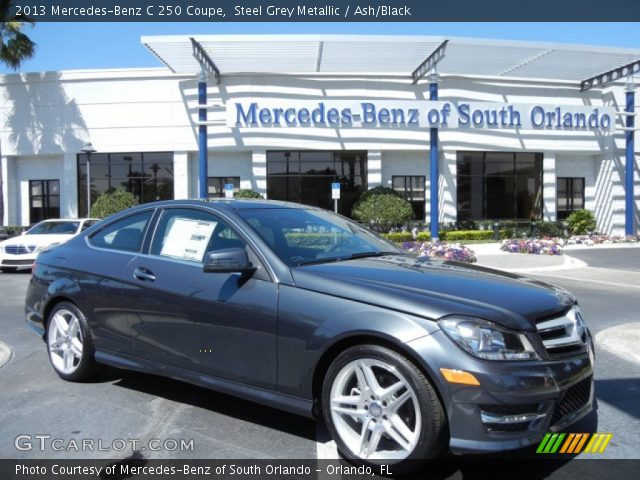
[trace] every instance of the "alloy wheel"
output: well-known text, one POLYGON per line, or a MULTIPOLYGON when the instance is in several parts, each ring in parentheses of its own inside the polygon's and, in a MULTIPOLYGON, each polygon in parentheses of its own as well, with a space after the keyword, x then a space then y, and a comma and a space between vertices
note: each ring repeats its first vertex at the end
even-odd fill
POLYGON ((78 368, 82 359, 83 351, 83 336, 80 321, 74 313, 66 309, 58 309, 51 319, 48 331, 47 337, 50 359, 55 369, 64 374, 68 375, 74 373, 78 368))
POLYGON ((422 424, 420 407, 416 393, 407 380, 397 370, 393 365, 377 359, 369 358, 359 358, 345 365, 337 374, 332 385, 330 395, 330 406, 331 416, 337 433, 355 457, 365 460, 402 460, 411 455, 418 443, 422 424))

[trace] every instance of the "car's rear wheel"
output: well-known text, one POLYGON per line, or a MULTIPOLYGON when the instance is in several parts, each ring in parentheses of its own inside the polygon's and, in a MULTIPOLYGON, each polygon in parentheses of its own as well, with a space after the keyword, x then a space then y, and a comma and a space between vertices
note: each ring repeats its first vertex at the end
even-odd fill
POLYGON ((1 267, 0 270, 1 271, 4 273, 13 273, 17 271, 17 267, 1 267))
POLYGON ((394 464, 393 473, 406 473, 418 467, 420 461, 436 456, 442 448, 445 417, 442 407, 433 388, 427 378, 409 359, 392 350, 376 345, 362 345, 349 348, 338 355, 329 368, 323 384, 322 406, 325 422, 340 451, 347 458, 359 464, 394 464))
POLYGON ((46 338, 49 357, 51 364, 58 375, 62 378, 69 381, 83 381, 94 375, 98 368, 94 358, 94 348, 88 330, 85 317, 77 306, 69 302, 61 302, 55 306, 48 317, 46 338))

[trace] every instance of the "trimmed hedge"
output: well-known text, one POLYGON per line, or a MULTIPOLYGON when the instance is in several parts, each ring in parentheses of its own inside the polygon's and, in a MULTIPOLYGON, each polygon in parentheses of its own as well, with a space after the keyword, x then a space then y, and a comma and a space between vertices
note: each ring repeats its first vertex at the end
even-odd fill
POLYGON ((449 241, 482 240, 493 240, 493 231, 489 230, 461 230, 459 231, 448 231, 440 232, 440 239, 449 241))
MULTIPOLYGON (((461 241, 470 241, 493 240, 493 231, 489 230, 463 230, 457 231, 452 230, 448 231, 443 231, 439 232, 440 240, 456 242, 461 241)), ((410 241, 414 241, 413 235, 409 232, 396 232, 392 233, 382 234, 386 239, 398 243, 410 241)), ((431 235, 427 232, 419 232, 416 241, 426 242, 431 240, 431 235)), ((503 239, 507 238, 507 232, 504 230, 500 230, 500 238, 503 239)))
POLYGON ((382 234, 383 237, 390 241, 397 243, 412 241, 414 240, 412 234, 409 232, 394 232, 382 234))
MULTIPOLYGON (((323 247, 328 247, 335 243, 336 233, 287 233, 285 235, 288 245, 292 247, 306 247, 310 248, 323 247)), ((342 235, 343 236, 347 237, 347 233, 342 235)))
POLYGON ((255 199, 264 199, 264 197, 259 193, 255 191, 248 189, 243 189, 238 191, 238 192, 234 194, 234 198, 255 199))

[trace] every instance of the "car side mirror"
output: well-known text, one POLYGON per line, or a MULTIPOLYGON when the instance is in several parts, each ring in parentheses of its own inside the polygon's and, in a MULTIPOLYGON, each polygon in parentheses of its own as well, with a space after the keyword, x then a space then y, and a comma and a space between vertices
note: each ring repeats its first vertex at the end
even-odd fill
POLYGON ((242 248, 228 248, 207 253, 204 258, 203 271, 210 273, 232 273, 237 272, 245 274, 249 273, 253 273, 256 269, 249 261, 246 249, 242 248))

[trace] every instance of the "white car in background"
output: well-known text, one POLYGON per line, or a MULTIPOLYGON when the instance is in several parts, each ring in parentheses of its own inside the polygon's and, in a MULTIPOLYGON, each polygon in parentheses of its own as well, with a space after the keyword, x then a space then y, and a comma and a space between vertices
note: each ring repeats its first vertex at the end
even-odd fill
POLYGON ((21 235, 0 242, 0 270, 5 273, 15 271, 19 269, 29 269, 33 264, 39 252, 49 247, 64 243, 87 228, 97 223, 99 219, 88 218, 90 219, 55 219, 43 221, 35 225, 21 235))

